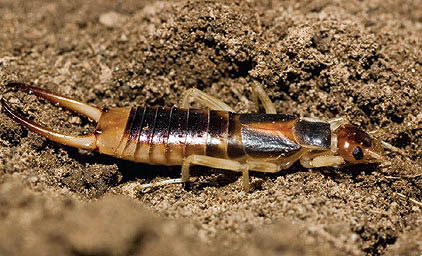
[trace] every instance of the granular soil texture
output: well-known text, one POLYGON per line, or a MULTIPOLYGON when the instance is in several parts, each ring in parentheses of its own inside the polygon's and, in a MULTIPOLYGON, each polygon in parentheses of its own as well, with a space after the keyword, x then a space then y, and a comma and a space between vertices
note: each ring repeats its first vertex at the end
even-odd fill
POLYGON ((0 4, 0 93, 12 106, 38 122, 66 133, 75 134, 92 131, 96 125, 85 118, 51 105, 30 95, 10 92, 3 86, 11 81, 21 81, 102 107, 131 106, 145 104, 149 106, 172 106, 180 103, 183 92, 189 88, 198 88, 221 99, 240 113, 255 112, 250 90, 253 83, 262 84, 280 112, 324 119, 343 117, 367 130, 380 131, 377 136, 404 151, 405 155, 390 152, 381 164, 330 168, 306 169, 297 164, 277 174, 252 173, 253 191, 243 193, 238 173, 198 167, 191 168, 196 179, 189 188, 173 185, 143 190, 141 184, 179 177, 181 168, 137 164, 90 152, 59 145, 28 131, 0 112, 0 255, 418 255, 422 254, 422 182, 422 6, 419 0, 258 1, 72 1, 2 0, 0 4))

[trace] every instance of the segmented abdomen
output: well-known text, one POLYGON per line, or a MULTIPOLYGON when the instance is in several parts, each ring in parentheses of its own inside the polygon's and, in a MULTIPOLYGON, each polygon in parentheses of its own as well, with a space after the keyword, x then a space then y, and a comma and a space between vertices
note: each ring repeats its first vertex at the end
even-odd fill
POLYGON ((187 109, 152 107, 133 107, 130 113, 123 138, 118 148, 122 149, 118 155, 124 159, 151 164, 170 165, 180 165, 184 157, 193 154, 213 156, 223 158, 227 158, 227 134, 229 122, 228 120, 229 112, 187 109))

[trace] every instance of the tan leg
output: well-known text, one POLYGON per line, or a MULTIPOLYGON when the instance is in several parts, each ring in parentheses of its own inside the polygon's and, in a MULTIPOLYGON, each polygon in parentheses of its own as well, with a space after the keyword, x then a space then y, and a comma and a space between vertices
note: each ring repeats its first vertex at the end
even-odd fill
POLYGON ((283 169, 287 169, 288 168, 296 162, 305 154, 306 154, 306 150, 301 150, 290 156, 285 158, 281 161, 277 163, 269 162, 261 160, 251 160, 246 162, 249 164, 251 170, 258 172, 274 173, 278 172, 283 169))
POLYGON ((275 114, 277 113, 273 103, 272 102, 268 95, 259 83, 256 82, 252 84, 252 92, 254 101, 257 107, 258 105, 258 97, 261 102, 262 103, 267 114, 275 114))
POLYGON ((182 169, 181 173, 183 178, 181 178, 182 182, 188 182, 190 176, 189 169, 191 165, 198 165, 205 166, 213 168, 229 170, 237 172, 242 172, 242 183, 244 191, 249 191, 250 187, 249 180, 249 172, 250 168, 249 164, 242 164, 236 161, 224 159, 201 155, 192 155, 187 157, 184 161, 182 165, 182 169))
MULTIPOLYGON (((341 117, 339 118, 337 118, 329 120, 328 122, 330 125, 331 134, 332 136, 330 146, 331 152, 336 153, 338 150, 338 145, 337 134, 336 130, 341 126, 349 123, 347 120, 341 117)), ((310 168, 312 167, 308 167, 306 168, 310 168)), ((305 161, 304 159, 303 161, 305 161)))
POLYGON ((161 186, 170 184, 183 183, 189 182, 190 176, 190 165, 197 165, 206 166, 212 168, 229 170, 237 172, 242 172, 242 186, 245 191, 250 191, 249 176, 249 172, 250 168, 249 164, 242 164, 236 161, 218 158, 201 155, 189 155, 183 162, 181 172, 181 178, 177 179, 172 179, 166 180, 159 182, 145 184, 141 185, 142 189, 161 186))
POLYGON ((335 131, 337 128, 341 126, 350 123, 347 120, 341 117, 339 118, 337 118, 329 120, 328 122, 330 125, 330 127, 331 131, 335 131))
POLYGON ((303 167, 308 168, 324 167, 333 166, 337 166, 341 165, 345 163, 344 159, 340 156, 329 154, 333 152, 329 151, 325 151, 327 152, 311 153, 306 153, 300 158, 300 162, 303 167))
POLYGON ((143 184, 139 187, 142 189, 150 188, 155 187, 163 186, 165 185, 174 184, 183 183, 181 178, 176 178, 178 179, 170 179, 158 182, 143 184))
POLYGON ((182 108, 186 108, 186 109, 190 107, 190 100, 193 99, 199 103, 213 110, 219 110, 231 112, 234 112, 232 108, 223 102, 214 97, 207 94, 195 88, 191 88, 184 92, 183 97, 182 108))
POLYGON ((301 159, 304 154, 306 154, 306 149, 301 149, 301 150, 290 156, 285 158, 280 164, 281 168, 282 169, 286 169, 290 167, 296 162, 301 159))
POLYGON ((247 162, 250 167, 250 171, 251 170, 258 172, 271 173, 276 173, 280 171, 281 170, 281 166, 278 164, 273 163, 265 161, 260 160, 262 161, 256 160, 258 161, 252 160, 248 161, 247 162))

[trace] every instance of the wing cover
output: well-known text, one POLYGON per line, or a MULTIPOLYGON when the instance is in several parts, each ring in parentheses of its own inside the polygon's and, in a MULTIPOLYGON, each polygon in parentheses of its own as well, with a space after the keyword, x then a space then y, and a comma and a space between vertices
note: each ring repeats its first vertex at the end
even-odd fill
POLYGON ((244 114, 239 117, 241 128, 242 143, 245 153, 251 157, 256 158, 261 158, 274 159, 288 156, 296 152, 301 148, 300 145, 295 142, 292 129, 297 119, 297 116, 276 114, 244 114))
POLYGON ((298 120, 294 126, 294 132, 297 142, 301 145, 305 147, 307 146, 323 148, 324 149, 329 149, 331 142, 331 133, 330 124, 325 122, 317 122, 302 120, 298 120))

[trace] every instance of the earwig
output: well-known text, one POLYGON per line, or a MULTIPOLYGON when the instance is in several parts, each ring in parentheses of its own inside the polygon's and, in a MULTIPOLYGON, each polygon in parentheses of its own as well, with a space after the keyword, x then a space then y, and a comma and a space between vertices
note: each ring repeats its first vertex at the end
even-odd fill
POLYGON ((40 97, 88 117, 98 123, 96 129, 93 133, 83 136, 76 136, 60 133, 44 127, 22 116, 8 106, 4 99, 0 99, 2 106, 8 116, 28 129, 55 142, 82 149, 95 150, 101 153, 136 162, 157 165, 181 165, 181 178, 162 182, 162 184, 188 182, 190 177, 189 170, 191 165, 199 165, 228 170, 242 173, 242 182, 244 190, 249 190, 249 171, 273 173, 289 168, 292 164, 298 161, 306 168, 330 166, 338 167, 347 164, 378 163, 384 160, 384 151, 382 143, 357 127, 350 124, 342 118, 325 121, 282 114, 276 114, 274 105, 260 85, 254 83, 253 90, 255 97, 260 99, 267 113, 245 114, 235 113, 230 107, 221 101, 196 89, 190 89, 185 92, 181 108, 148 107, 144 106, 116 108, 105 110, 56 94, 20 83, 9 83, 7 87, 14 88, 40 97), (192 98, 205 105, 208 109, 190 109, 189 105, 192 98))

